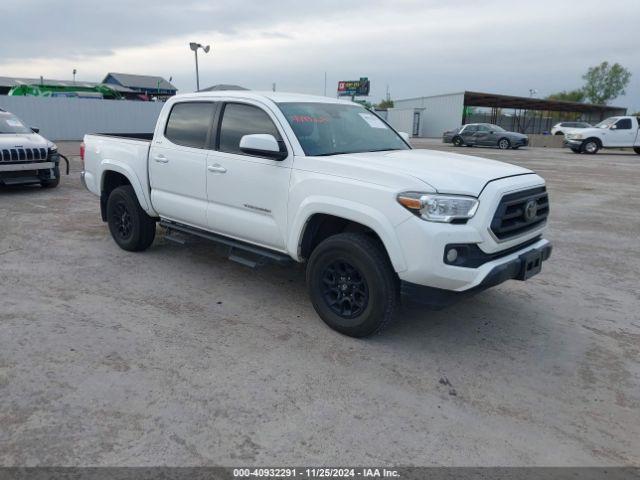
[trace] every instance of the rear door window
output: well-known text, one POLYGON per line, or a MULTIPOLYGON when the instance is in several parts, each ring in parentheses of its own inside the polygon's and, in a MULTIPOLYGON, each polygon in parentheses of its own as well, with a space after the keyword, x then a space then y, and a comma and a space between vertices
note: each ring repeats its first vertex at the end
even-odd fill
POLYGON ((216 104, 212 102, 184 102, 175 104, 170 113, 165 130, 164 136, 173 143, 178 145, 202 149, 207 148, 209 141, 216 104))

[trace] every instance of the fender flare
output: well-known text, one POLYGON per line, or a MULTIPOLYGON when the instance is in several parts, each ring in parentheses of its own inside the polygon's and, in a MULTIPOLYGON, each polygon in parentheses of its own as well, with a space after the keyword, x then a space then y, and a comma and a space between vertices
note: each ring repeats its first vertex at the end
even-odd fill
POLYGON ((104 188, 104 180, 107 172, 112 171, 119 173, 128 179, 133 188, 140 205, 150 216, 157 216, 157 214, 151 207, 150 199, 142 187, 142 183, 132 168, 128 165, 124 163, 115 161, 108 159, 104 159, 101 163, 101 170, 99 186, 100 188, 100 192, 102 192, 104 188))
POLYGON ((290 223, 291 227, 287 244, 287 250, 294 259, 300 262, 300 247, 309 219, 316 214, 323 214, 335 216, 361 224, 369 228, 379 236, 386 250, 395 271, 401 272, 407 269, 406 262, 396 235, 395 228, 387 218, 379 211, 364 204, 334 197, 314 196, 305 199, 300 205, 295 216, 290 223))

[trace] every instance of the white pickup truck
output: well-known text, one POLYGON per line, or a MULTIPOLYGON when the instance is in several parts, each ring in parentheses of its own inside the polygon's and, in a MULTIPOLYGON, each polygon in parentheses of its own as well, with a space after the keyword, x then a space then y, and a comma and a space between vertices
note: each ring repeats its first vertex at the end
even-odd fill
POLYGON ((306 279, 312 304, 321 318, 335 330, 358 338, 372 334, 388 325, 401 298, 436 307, 510 279, 525 280, 539 272, 551 252, 550 242, 542 237, 550 210, 544 179, 527 169, 496 161, 442 152, 412 149, 403 135, 357 103, 299 94, 244 92, 195 93, 173 97, 164 106, 153 134, 120 137, 96 134, 84 136, 82 179, 88 189, 100 197, 102 214, 118 246, 134 252, 148 248, 154 240, 157 221, 167 229, 170 239, 178 231, 214 240, 228 247, 229 257, 251 266, 269 259, 278 262, 307 262, 306 279))
POLYGON ((608 118, 599 123, 593 127, 576 130, 570 130, 565 136, 564 144, 568 147, 575 153, 581 153, 594 154, 603 148, 633 148, 636 154, 640 154, 640 118, 633 116, 617 116, 608 118))

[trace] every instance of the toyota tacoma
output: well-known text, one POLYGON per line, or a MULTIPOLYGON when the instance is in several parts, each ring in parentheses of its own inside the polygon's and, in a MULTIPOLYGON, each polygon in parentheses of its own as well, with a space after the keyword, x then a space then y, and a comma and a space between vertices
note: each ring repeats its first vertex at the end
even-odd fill
POLYGON ((129 251, 143 251, 153 244, 157 223, 166 228, 168 237, 190 233, 225 245, 230 258, 251 266, 267 262, 306 262, 306 281, 311 301, 320 318, 339 332, 356 337, 370 336, 388 326, 400 301, 439 307, 510 279, 526 280, 539 272, 552 251, 550 242, 543 237, 550 208, 544 179, 528 169, 491 160, 436 151, 412 149, 405 134, 397 132, 382 119, 354 102, 294 94, 225 91, 177 95, 165 103, 153 133, 128 135, 86 134, 81 152, 84 166, 82 178, 86 187, 100 198, 101 214, 118 246, 129 251))

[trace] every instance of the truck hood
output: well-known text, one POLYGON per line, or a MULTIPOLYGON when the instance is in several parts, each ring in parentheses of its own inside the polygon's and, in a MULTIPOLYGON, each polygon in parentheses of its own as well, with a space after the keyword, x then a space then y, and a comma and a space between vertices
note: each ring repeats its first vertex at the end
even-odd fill
POLYGON ((5 149, 9 149, 18 147, 21 148, 49 148, 54 144, 38 134, 32 133, 33 134, 26 133, 24 134, 0 134, 0 148, 5 149))
POLYGON ((384 178, 386 172, 390 179, 402 174, 419 179, 438 193, 459 194, 477 196, 489 181, 505 177, 534 173, 527 169, 506 163, 483 158, 425 149, 380 152, 368 152, 320 157, 314 157, 314 164, 325 173, 344 176, 366 181, 368 172, 377 174, 375 178, 384 178))

